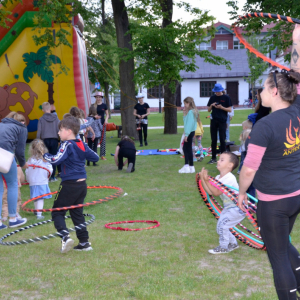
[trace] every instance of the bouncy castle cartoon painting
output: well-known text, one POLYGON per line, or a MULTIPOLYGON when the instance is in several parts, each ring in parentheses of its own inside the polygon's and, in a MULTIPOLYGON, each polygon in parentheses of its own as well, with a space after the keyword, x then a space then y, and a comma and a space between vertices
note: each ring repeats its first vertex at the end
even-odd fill
MULTIPOLYGON (((89 87, 86 50, 81 31, 84 26, 76 26, 79 21, 78 17, 73 18, 71 27, 66 24, 61 24, 70 34, 67 38, 72 48, 62 45, 52 50, 52 54, 48 54, 46 45, 35 46, 32 36, 37 33, 32 30, 37 9, 34 5, 35 1, 31 0, 23 0, 23 3, 14 2, 8 3, 5 9, 13 12, 10 16, 11 22, 7 23, 11 28, 0 28, 0 120, 4 117, 11 111, 16 111, 24 115, 26 119, 28 127, 28 139, 35 139, 38 119, 43 115, 41 108, 42 102, 48 102, 55 105, 59 119, 62 119, 63 115, 68 112, 71 106, 76 106, 82 109, 87 113, 88 109, 91 104, 91 97, 89 87), (68 74, 60 73, 60 64, 63 62, 69 70, 68 74)), ((55 35, 56 24, 49 22, 49 27, 55 35)))

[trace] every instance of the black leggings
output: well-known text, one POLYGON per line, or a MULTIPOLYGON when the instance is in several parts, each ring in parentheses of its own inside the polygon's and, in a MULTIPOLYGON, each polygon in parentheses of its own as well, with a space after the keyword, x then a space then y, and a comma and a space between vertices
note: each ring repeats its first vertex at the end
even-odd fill
POLYGON ((132 173, 135 169, 136 152, 137 151, 133 149, 121 148, 119 149, 118 160, 118 169, 121 170, 123 169, 123 158, 128 158, 128 166, 131 162, 133 164, 132 173))
POLYGON ((148 124, 144 124, 140 123, 142 124, 137 124, 137 129, 140 125, 141 129, 139 131, 138 129, 139 137, 140 144, 143 144, 143 139, 142 132, 143 130, 144 137, 144 141, 147 141, 147 130, 148 124))
POLYGON ((272 201, 258 201, 257 214, 258 225, 260 228, 261 235, 267 249, 267 253, 273 270, 274 281, 279 300, 296 300, 296 290, 300 291, 300 259, 299 253, 294 246, 290 243, 289 236, 291 232, 297 216, 300 211, 300 195, 298 196, 272 201))
POLYGON ((186 165, 189 164, 189 166, 193 166, 193 155, 192 144, 193 138, 195 134, 195 131, 192 131, 189 135, 187 139, 187 142, 184 142, 183 149, 184 154, 185 158, 185 163, 186 165))
POLYGON ((99 138, 95 138, 93 142, 92 138, 88 138, 87 141, 88 139, 88 145, 90 149, 91 149, 96 153, 97 153, 97 149, 99 138))

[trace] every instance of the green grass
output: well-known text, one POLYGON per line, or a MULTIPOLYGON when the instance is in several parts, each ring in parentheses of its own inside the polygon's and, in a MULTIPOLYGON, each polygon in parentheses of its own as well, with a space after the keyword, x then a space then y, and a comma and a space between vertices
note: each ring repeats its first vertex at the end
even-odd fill
MULTIPOLYGON (((196 184, 194 174, 179 174, 178 170, 184 165, 179 155, 169 156, 137 156, 136 173, 118 172, 110 153, 114 152, 118 140, 116 132, 107 132, 107 161, 100 161, 98 167, 87 167, 88 185, 111 185, 120 187, 129 195, 120 197, 109 202, 88 207, 84 211, 95 215, 96 219, 88 228, 93 251, 83 253, 71 251, 64 255, 59 252, 61 241, 57 238, 33 244, 17 246, 0 246, 1 254, 1 270, 0 299, 175 299, 276 299, 271 268, 265 252, 252 249, 239 242, 240 248, 226 255, 210 255, 207 250, 218 245, 218 236, 216 232, 216 221, 201 199, 196 184), (129 232, 111 230, 103 228, 106 223, 124 220, 158 220, 162 226, 152 230, 129 232)), ((161 130, 149 130, 149 146, 145 149, 170 148, 178 147, 182 130, 176 135, 164 135, 161 130)), ((50 223, 12 236, 7 241, 26 239, 55 232, 54 225, 50 223)), ((88 190, 86 202, 101 198, 114 192, 110 190, 88 190)), ((217 175, 216 165, 206 165, 210 157, 206 157, 204 161, 195 165, 197 172, 204 166, 213 177, 217 175)), ((237 111, 232 123, 241 123, 246 117, 250 111, 237 111)), ((162 114, 150 114, 149 123, 154 126, 161 124, 162 114)), ((299 248, 299 224, 296 223, 292 236, 295 246, 299 248)), ((232 140, 237 141, 242 127, 231 127, 232 140)), ((28 218, 28 225, 37 221, 32 213, 22 212, 22 216, 28 218)), ((210 146, 209 129, 205 128, 203 146, 210 146)), ((25 186, 21 189, 23 201, 29 198, 29 186, 25 186)), ((53 192, 58 189, 59 182, 49 184, 53 192)), ((50 208, 54 200, 45 200, 45 207, 50 208)), ((47 220, 51 218, 51 213, 44 213, 47 220)), ((11 230, 0 230, 2 236, 11 230)), ((117 117, 113 117, 113 121, 119 125, 117 117)), ((140 228, 149 225, 139 224, 140 228)), ((76 240, 75 233, 70 234, 76 240)), ((201 112, 201 117, 208 114, 201 112)), ((182 119, 179 112, 178 120, 182 119)))
MULTIPOLYGON (((149 120, 149 126, 152 127, 160 126, 164 126, 164 113, 152 112, 148 118, 149 120)), ((255 112, 251 109, 242 109, 240 110, 235 110, 235 115, 233 121, 232 119, 232 123, 237 124, 241 124, 245 119, 246 121, 248 114, 255 112)), ((206 118, 211 114, 206 111, 200 111, 200 118, 203 124, 205 125, 209 125, 209 118, 206 118)), ((109 123, 115 123, 116 125, 120 125, 121 123, 121 117, 119 116, 112 116, 110 120, 109 118, 109 123)), ((178 126, 183 126, 183 115, 182 111, 178 111, 177 119, 178 121, 178 126)))

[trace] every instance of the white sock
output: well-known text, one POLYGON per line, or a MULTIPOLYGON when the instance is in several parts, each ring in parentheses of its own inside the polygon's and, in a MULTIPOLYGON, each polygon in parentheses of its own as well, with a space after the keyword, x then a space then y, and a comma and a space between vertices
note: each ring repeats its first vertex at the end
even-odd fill
POLYGON ((0 219, 0 226, 2 226, 2 221, 0 219))
POLYGON ((12 218, 11 217, 9 221, 12 222, 16 222, 16 217, 12 218))
MULTIPOLYGON (((33 203, 35 203, 35 209, 43 209, 44 203, 44 199, 41 199, 37 200, 33 203)), ((42 214, 42 212, 37 212, 37 216, 41 216, 42 214)))

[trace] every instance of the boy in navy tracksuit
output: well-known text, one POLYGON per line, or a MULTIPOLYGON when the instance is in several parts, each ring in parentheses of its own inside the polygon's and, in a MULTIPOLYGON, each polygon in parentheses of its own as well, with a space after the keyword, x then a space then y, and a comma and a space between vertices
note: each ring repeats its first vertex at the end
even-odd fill
MULTIPOLYGON (((75 139, 80 129, 80 124, 79 120, 72 116, 60 120, 58 133, 62 142, 56 155, 52 155, 48 153, 44 155, 44 159, 54 165, 61 164, 61 179, 62 181, 55 199, 53 208, 64 207, 74 205, 83 204, 87 193, 85 162, 86 160, 96 162, 99 160, 99 156, 94 152, 84 143, 81 140, 75 139)), ((52 217, 56 230, 62 234, 62 242, 61 253, 65 253, 72 249, 74 242, 70 237, 66 225, 65 220, 66 210, 60 211, 52 211, 52 217)), ((92 250, 91 243, 88 242, 89 237, 86 227, 81 227, 81 229, 76 229, 76 233, 79 243, 74 249, 81 251, 87 251, 92 250)), ((83 207, 69 210, 71 218, 75 226, 85 223, 85 219, 83 215, 83 207)))

